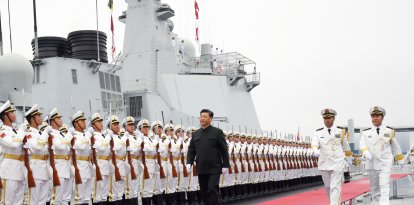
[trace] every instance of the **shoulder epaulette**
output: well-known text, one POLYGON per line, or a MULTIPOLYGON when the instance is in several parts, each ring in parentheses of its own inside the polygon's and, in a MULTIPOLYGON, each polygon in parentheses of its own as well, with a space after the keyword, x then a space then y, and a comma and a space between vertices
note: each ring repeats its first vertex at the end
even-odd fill
POLYGON ((315 131, 319 131, 323 129, 324 128, 320 128, 315 131))
POLYGON ((394 128, 389 126, 385 126, 388 128, 394 130, 394 128))
POLYGON ((337 128, 342 129, 344 129, 344 127, 338 126, 337 127, 337 128))
POLYGON ((370 128, 368 128, 366 129, 362 130, 365 131, 372 129, 370 128))

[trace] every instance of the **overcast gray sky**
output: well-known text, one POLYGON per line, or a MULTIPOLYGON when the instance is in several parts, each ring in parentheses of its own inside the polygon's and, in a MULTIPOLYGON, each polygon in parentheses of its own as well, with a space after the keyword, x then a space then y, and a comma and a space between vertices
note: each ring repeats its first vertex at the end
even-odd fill
MULTIPOLYGON (((370 126, 368 110, 372 105, 381 105, 387 110, 386 123, 392 126, 412 126, 414 113, 413 81, 414 53, 414 1, 404 0, 395 1, 377 0, 311 0, 258 0, 252 1, 242 0, 198 0, 200 7, 200 37, 202 42, 209 42, 225 51, 237 51, 257 62, 257 69, 261 74, 261 85, 251 91, 262 128, 280 130, 284 133, 296 133, 299 126, 302 134, 312 134, 314 130, 322 126, 320 110, 328 107, 338 111, 337 124, 345 124, 348 118, 353 118, 357 126, 370 126)), ((53 35, 66 37, 70 31, 96 28, 95 9, 95 0, 37 0, 39 36, 53 35)), ((30 41, 33 37, 32 0, 11 0, 13 43, 13 51, 31 58, 31 48, 30 41)), ((189 39, 194 39, 194 0, 165 0, 176 12, 176 16, 172 18, 175 24, 175 32, 189 39)), ((99 0, 99 27, 109 35, 109 11, 106 0, 99 0)), ((5 51, 9 52, 9 30, 7 26, 7 0, 0 0, 5 51)), ((116 43, 119 52, 122 47, 124 25, 116 20, 116 43)), ((115 4, 114 17, 117 18, 126 7, 125 0, 114 0, 115 4)))

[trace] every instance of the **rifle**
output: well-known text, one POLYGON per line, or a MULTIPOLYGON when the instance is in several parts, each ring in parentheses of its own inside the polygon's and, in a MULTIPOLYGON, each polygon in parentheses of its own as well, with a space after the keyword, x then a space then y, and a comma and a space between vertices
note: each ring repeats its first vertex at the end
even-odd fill
POLYGON ((144 173, 143 171, 144 177, 144 179, 148 179, 150 178, 148 168, 146 164, 145 154, 144 149, 144 142, 142 142, 141 145, 141 152, 142 160, 144 168, 144 173))
MULTIPOLYGON (((178 177, 178 176, 174 163, 173 159, 173 155, 171 151, 169 151, 169 158, 172 168, 172 176, 174 177, 178 177)), ((171 141, 168 146, 168 150, 172 149, 171 148, 171 141)))
MULTIPOLYGON (((256 160, 257 160, 257 164, 259 172, 262 172, 262 169, 260 165, 260 160, 258 154, 256 160)), ((258 150, 257 151, 258 153, 258 150)))
POLYGON ((240 148, 239 158, 241 165, 241 172, 244 173, 245 172, 245 168, 243 164, 242 157, 242 152, 241 154, 242 149, 240 148))
POLYGON ((265 167, 265 171, 268 171, 269 170, 265 160, 266 160, 266 158, 264 154, 264 148, 262 151, 262 155, 264 159, 263 160, 265 167))
POLYGON ((252 159, 254 167, 254 172, 258 172, 258 168, 257 167, 256 162, 253 151, 252 149, 252 159))
MULTIPOLYGON (((184 153, 181 153, 181 161, 183 168, 183 175, 184 177, 188 177, 188 173, 185 165, 184 158, 184 153)), ((180 147, 180 152, 182 152, 183 146, 183 144, 181 144, 180 147)), ((184 143, 183 141, 182 143, 184 143)))
MULTIPOLYGON (((161 153, 157 152, 157 161, 160 168, 160 178, 162 179, 166 177, 164 171, 163 167, 162 167, 160 154, 161 153)), ((159 148, 159 142, 156 147, 157 151, 159 148)))
POLYGON ((234 152, 234 147, 233 145, 232 154, 232 159, 234 166, 235 164, 234 169, 234 173, 237 173, 235 174, 239 173, 238 168, 237 166, 235 157, 234 152))
POLYGON ((95 142, 95 138, 92 134, 91 138, 92 152, 92 160, 95 165, 96 171, 95 169, 96 173, 96 180, 99 181, 103 180, 103 179, 100 169, 99 165, 97 161, 96 153, 96 149, 94 147, 95 142))
POLYGON ((76 138, 74 136, 71 141, 71 146, 72 146, 71 150, 72 154, 72 165, 74 166, 75 172, 75 183, 78 184, 82 184, 82 180, 81 178, 79 169, 77 165, 76 154, 75 149, 73 149, 73 147, 75 143, 76 138))
POLYGON ((54 156, 54 152, 52 148, 53 144, 53 135, 50 135, 49 133, 48 141, 49 159, 50 165, 52 169, 53 173, 53 185, 54 187, 62 185, 60 183, 60 182, 57 170, 55 165, 54 156))
MULTIPOLYGON (((28 174, 27 172, 28 178, 28 186, 29 188, 36 187, 35 181, 33 175, 33 173, 30 167, 29 158, 29 153, 28 148, 24 148, 24 162, 26 169, 27 167, 28 174)), ((24 146, 27 142, 28 138, 30 139, 31 137, 30 135, 26 135, 23 140, 22 142, 24 146)))
MULTIPOLYGON (((130 166, 131 178, 132 180, 136 180, 137 178, 136 173, 134 167, 132 163, 131 152, 129 151, 127 151, 128 163, 130 166)), ((126 146, 129 147, 130 145, 129 139, 127 139, 126 142, 126 146)))
POLYGON ((270 168, 270 170, 275 170, 274 165, 272 162, 273 160, 272 161, 273 155, 272 154, 268 154, 268 160, 270 168))
POLYGON ((116 154, 114 150, 113 151, 114 146, 114 142, 113 137, 112 135, 110 142, 111 152, 111 160, 114 166, 115 170, 115 181, 121 181, 122 179, 120 173, 118 165, 117 167, 116 154))
POLYGON ((250 173, 252 171, 251 166, 249 162, 248 154, 247 153, 245 154, 246 156, 248 167, 248 172, 250 173))

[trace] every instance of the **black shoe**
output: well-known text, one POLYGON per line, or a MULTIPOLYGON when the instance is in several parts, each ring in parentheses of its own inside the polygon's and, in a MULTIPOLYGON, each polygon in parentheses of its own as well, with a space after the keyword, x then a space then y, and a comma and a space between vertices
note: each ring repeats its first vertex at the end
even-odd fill
POLYGON ((140 199, 142 200, 142 205, 151 205, 151 200, 153 200, 149 197, 145 198, 140 199))
POLYGON ((159 195, 154 195, 152 198, 152 199, 154 203, 154 205, 163 205, 163 199, 161 194, 157 194, 159 195))
POLYGON ((177 194, 177 204, 180 205, 185 205, 186 200, 185 196, 185 192, 179 192, 175 193, 177 194))

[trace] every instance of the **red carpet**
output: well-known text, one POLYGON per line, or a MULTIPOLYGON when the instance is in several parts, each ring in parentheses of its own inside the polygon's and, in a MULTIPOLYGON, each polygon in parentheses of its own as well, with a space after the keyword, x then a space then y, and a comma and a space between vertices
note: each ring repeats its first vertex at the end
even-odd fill
MULTIPOLYGON (((257 204, 258 205, 274 205, 278 204, 289 205, 320 205, 329 204, 329 202, 324 188, 306 192, 290 196, 288 196, 273 200, 257 204)), ((345 202, 370 191, 369 182, 368 177, 363 179, 344 184, 342 188, 343 188, 342 195, 342 202, 345 202)), ((390 176, 391 180, 396 180, 404 177, 411 174, 393 174, 390 176)))

